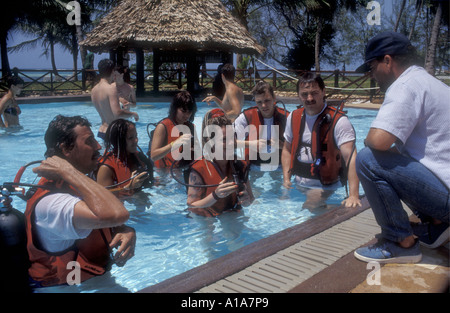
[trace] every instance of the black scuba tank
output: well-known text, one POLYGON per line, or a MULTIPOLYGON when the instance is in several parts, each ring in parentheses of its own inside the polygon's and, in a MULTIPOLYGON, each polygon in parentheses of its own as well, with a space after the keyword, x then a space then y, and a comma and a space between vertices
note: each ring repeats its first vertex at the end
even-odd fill
POLYGON ((0 290, 6 290, 12 292, 29 292, 28 277, 29 260, 26 245, 26 238, 25 219, 24 214, 11 206, 12 199, 8 190, 3 188, 0 194, 0 278, 0 290))

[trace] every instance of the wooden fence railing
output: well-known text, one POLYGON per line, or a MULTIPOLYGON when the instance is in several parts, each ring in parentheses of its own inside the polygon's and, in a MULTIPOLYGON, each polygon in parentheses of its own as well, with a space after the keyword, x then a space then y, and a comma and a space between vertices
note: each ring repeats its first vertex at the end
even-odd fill
MULTIPOLYGON (((14 73, 25 81, 23 95, 55 95, 71 93, 75 94, 85 92, 93 87, 96 82, 96 70, 58 70, 56 74, 53 70, 27 69, 21 69, 14 73)), ((339 96, 339 97, 366 98, 383 97, 379 90, 374 82, 370 80, 369 76, 354 72, 334 70, 336 71, 319 71, 326 84, 328 97, 339 96)), ((275 91, 290 92, 296 92, 297 78, 304 72, 298 71, 275 69, 258 69, 256 73, 252 70, 236 69, 235 83, 246 91, 251 91, 257 81, 262 80, 269 82, 273 87, 275 91)), ((179 68, 170 70, 159 70, 160 91, 182 89, 186 88, 186 68, 179 68)), ((217 70, 202 69, 199 76, 199 89, 211 89, 217 70)), ((153 90, 153 81, 152 70, 145 72, 145 82, 144 87, 147 92, 153 90)), ((7 90, 4 80, 0 79, 0 92, 7 90)), ((136 72, 131 71, 131 82, 134 86, 136 82, 136 72)))
MULTIPOLYGON (((53 70, 35 69, 21 69, 23 70, 18 70, 13 74, 18 76, 24 80, 24 88, 22 93, 25 95, 38 94, 46 95, 65 94, 68 92, 78 92, 85 91, 94 85, 95 70, 68 70, 62 69, 55 72, 53 70)), ((0 91, 6 91, 7 89, 5 79, 3 76, 0 80, 0 91)))

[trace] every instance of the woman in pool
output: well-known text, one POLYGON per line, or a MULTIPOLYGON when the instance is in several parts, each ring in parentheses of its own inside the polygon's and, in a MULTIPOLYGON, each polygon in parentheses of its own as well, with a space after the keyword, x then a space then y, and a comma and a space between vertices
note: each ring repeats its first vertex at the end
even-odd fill
POLYGON ((19 126, 19 116, 21 112, 16 100, 15 97, 22 92, 24 82, 20 77, 14 76, 7 79, 7 84, 9 89, 7 93, 4 95, 0 101, 0 127, 6 127, 19 126))
POLYGON ((96 179, 98 183, 104 186, 108 186, 117 185, 115 190, 119 192, 119 196, 129 196, 133 194, 148 182, 153 179, 153 169, 151 163, 142 152, 138 149, 138 139, 135 124, 130 121, 123 119, 117 119, 110 124, 106 132, 104 155, 100 158, 98 169, 96 173, 96 179))
POLYGON ((119 98, 119 102, 121 106, 124 110, 128 110, 132 107, 136 107, 136 96, 135 91, 132 85, 128 84, 125 80, 124 76, 128 73, 128 68, 123 66, 116 66, 115 71, 115 84, 119 98))
POLYGON ((156 168, 170 168, 175 159, 173 152, 177 151, 183 153, 182 147, 190 144, 191 148, 191 153, 189 161, 193 160, 194 145, 195 137, 193 121, 197 108, 195 100, 188 91, 181 91, 175 95, 170 106, 168 117, 160 121, 157 125, 152 136, 151 147, 149 154, 156 168))
POLYGON ((187 203, 190 211, 202 216, 211 217, 219 215, 227 210, 239 211, 241 206, 249 206, 254 200, 251 186, 248 180, 248 164, 244 161, 236 161, 234 153, 235 141, 234 131, 231 129, 227 137, 227 127, 232 127, 232 123, 225 115, 221 109, 213 109, 206 114, 202 124, 203 143, 206 151, 207 145, 214 141, 214 145, 210 148, 211 154, 206 153, 202 159, 194 162, 190 172, 187 203), (227 147, 233 149, 232 156, 227 158, 227 147), (213 139, 211 137, 214 126, 220 134, 215 133, 213 139), (201 185, 219 185, 214 187, 201 187, 201 185))

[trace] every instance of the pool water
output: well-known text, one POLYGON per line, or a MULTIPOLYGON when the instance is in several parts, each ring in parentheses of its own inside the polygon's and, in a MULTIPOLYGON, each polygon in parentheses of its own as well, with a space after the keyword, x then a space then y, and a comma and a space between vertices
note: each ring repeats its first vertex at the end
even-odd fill
MULTIPOLYGON (((156 174, 164 184, 143 191, 134 197, 132 202, 126 200, 125 205, 131 216, 126 224, 136 229, 137 241, 135 255, 123 268, 113 265, 111 271, 102 276, 93 278, 79 285, 71 286, 61 286, 37 289, 36 292, 134 292, 172 277, 243 247, 249 244, 324 213, 324 209, 312 211, 301 208, 306 197, 296 189, 288 191, 282 186, 282 171, 269 172, 251 171, 250 179, 256 200, 253 204, 239 212, 227 212, 216 218, 206 218, 187 213, 185 188, 165 174, 156 174)), ((67 102, 63 103, 29 104, 21 105, 22 113, 20 117, 21 128, 10 130, 0 129, 0 183, 12 181, 20 167, 29 162, 42 159, 45 151, 44 134, 49 123, 56 114, 85 116, 92 124, 92 129, 95 135, 100 125, 100 119, 93 105, 89 102, 67 102)), ((148 145, 147 124, 151 122, 155 123, 167 116, 169 103, 140 103, 133 110, 139 114, 140 120, 136 123, 140 147, 146 152, 148 145)), ((360 151, 376 111, 348 108, 348 115, 357 133, 357 147, 360 151)), ((194 121, 197 129, 201 129, 202 116, 211 108, 203 103, 197 103, 199 108, 194 121)), ((345 188, 340 188, 327 202, 332 205, 338 205, 345 197, 345 188)), ((38 179, 28 168, 22 178, 22 182, 37 183, 38 179)), ((15 197, 13 207, 23 212, 26 205, 25 201, 15 197)), ((296 105, 286 105, 287 110, 291 111, 295 109, 296 105)), ((244 107, 253 105, 249 102, 244 107)))

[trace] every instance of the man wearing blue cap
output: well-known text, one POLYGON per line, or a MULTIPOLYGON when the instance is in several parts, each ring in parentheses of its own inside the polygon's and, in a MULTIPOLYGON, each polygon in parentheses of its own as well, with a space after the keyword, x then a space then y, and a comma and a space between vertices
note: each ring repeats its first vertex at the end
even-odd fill
POLYGON ((383 32, 371 39, 367 44, 364 63, 358 70, 370 73, 380 86, 381 90, 386 92, 384 101, 372 125, 365 141, 367 147, 358 153, 356 163, 357 173, 378 223, 382 231, 376 244, 357 249, 354 254, 356 258, 366 262, 375 261, 382 263, 418 263, 422 257, 419 243, 430 248, 435 248, 449 241, 450 177, 450 88, 426 72, 422 67, 414 65, 415 51, 410 42, 405 36, 394 32, 383 32), (407 214, 403 209, 401 201, 407 204, 423 222, 418 224, 411 224, 407 214))

